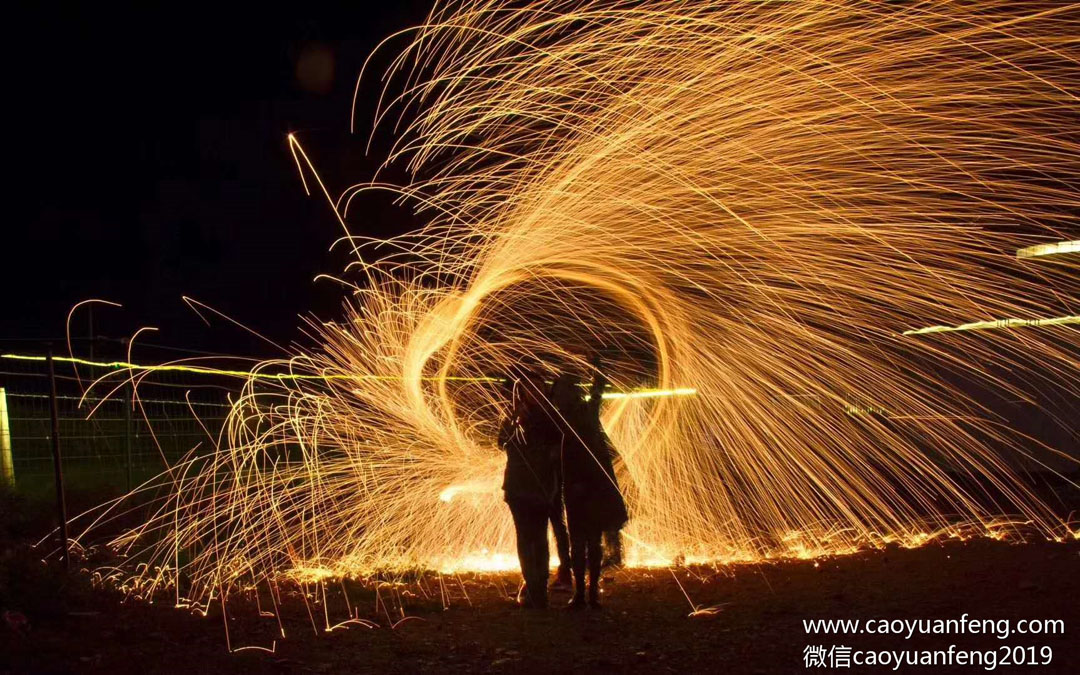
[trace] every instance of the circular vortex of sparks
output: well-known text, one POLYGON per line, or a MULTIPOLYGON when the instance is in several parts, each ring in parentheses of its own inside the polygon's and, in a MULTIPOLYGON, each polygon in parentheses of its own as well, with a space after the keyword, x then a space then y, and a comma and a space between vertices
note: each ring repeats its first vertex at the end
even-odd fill
MULTIPOLYGON (((632 517, 625 531, 630 564, 669 564, 674 560, 736 561, 840 553, 891 542, 914 546, 936 536, 1008 536, 1020 524, 1056 540, 1077 536, 1017 475, 1049 453, 1074 464, 1063 448, 1041 447, 995 415, 976 391, 1020 400, 1070 401, 1077 397, 1079 332, 1073 325, 903 336, 920 326, 1077 315, 1076 281, 1059 267, 1019 272, 1014 252, 1042 241, 1075 239, 1080 193, 1065 178, 1080 175, 1079 116, 1078 5, 986 0, 971 2, 685 2, 467 2, 437 5, 424 24, 392 39, 407 42, 387 69, 375 127, 395 130, 386 165, 405 166, 413 179, 402 187, 371 180, 332 197, 297 138, 289 139, 307 189, 327 198, 357 259, 341 280, 350 290, 340 322, 310 324, 316 347, 260 369, 328 377, 248 379, 220 435, 137 492, 158 495, 150 518, 112 543, 129 557, 115 576, 147 593, 167 586, 197 605, 286 577, 312 581, 379 570, 515 568, 513 527, 500 490, 504 457, 493 442, 508 401, 494 377, 525 358, 588 372, 584 354, 599 351, 612 386, 602 419, 618 453, 615 469, 632 517), (366 239, 356 199, 369 191, 391 191, 427 218, 423 229, 389 240, 366 239), (643 388, 686 395, 630 396, 643 388)), ((95 514, 95 528, 123 509, 123 499, 95 514)))

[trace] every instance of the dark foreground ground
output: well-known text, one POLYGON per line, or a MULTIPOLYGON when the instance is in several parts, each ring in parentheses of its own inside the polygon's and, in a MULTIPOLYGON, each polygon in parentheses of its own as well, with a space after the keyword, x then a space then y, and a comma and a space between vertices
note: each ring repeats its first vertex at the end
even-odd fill
MULTIPOLYGON (((507 595, 516 587, 513 575, 446 577, 403 586, 385 586, 378 592, 379 606, 372 586, 349 589, 362 617, 380 624, 376 629, 353 625, 326 634, 321 605, 311 604, 318 631, 314 630, 300 595, 285 599, 288 639, 277 639, 274 653, 251 650, 228 654, 220 611, 204 618, 165 606, 120 601, 115 595, 88 589, 82 576, 65 582, 43 566, 17 569, 12 551, 7 551, 7 601, 29 621, 26 627, 0 622, 0 672, 24 673, 361 672, 418 673, 469 672, 549 673, 583 669, 598 672, 646 672, 799 673, 829 670, 803 667, 806 645, 840 645, 864 649, 972 649, 1001 651, 1001 646, 1049 646, 1054 654, 1047 666, 999 666, 996 670, 1011 673, 1080 673, 1080 543, 1011 545, 980 539, 966 543, 932 544, 916 550, 890 549, 830 559, 727 567, 618 571, 607 581, 603 610, 574 613, 559 608, 540 613, 514 609, 507 595), (862 636, 806 635, 801 620, 815 618, 949 619, 966 614, 979 619, 1064 619, 1065 635, 998 638, 984 635, 862 636), (680 584, 696 606, 718 608, 694 617, 680 584), (390 627, 400 617, 399 600, 409 618, 390 627)), ((273 646, 275 619, 255 619, 253 607, 236 607, 230 633, 233 645, 273 646)), ((900 672, 987 673, 983 667, 901 667, 900 672)), ((891 668, 849 668, 830 671, 885 673, 891 668)))

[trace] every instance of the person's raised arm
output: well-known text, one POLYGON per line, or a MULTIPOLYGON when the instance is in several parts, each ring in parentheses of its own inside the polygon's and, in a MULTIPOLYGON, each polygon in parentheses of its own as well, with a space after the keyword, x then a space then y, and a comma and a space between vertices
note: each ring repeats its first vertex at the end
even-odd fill
POLYGON ((498 432, 497 441, 499 448, 505 451, 515 431, 519 412, 519 399, 515 382, 512 378, 508 378, 506 388, 509 395, 509 410, 507 414, 503 416, 498 432))
POLYGON ((602 401, 603 394, 607 384, 606 379, 601 370, 601 362, 599 356, 594 356, 591 360, 591 364, 594 369, 593 381, 590 389, 589 406, 590 419, 598 419, 602 401))

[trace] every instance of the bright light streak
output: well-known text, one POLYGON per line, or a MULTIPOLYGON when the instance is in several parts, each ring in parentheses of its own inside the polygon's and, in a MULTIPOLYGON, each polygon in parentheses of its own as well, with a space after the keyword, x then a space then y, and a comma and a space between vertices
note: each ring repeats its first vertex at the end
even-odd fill
POLYGON ((448 503, 451 502, 456 494, 462 490, 459 486, 449 486, 439 494, 440 501, 448 503))
MULTIPOLYGON (((349 381, 373 379, 392 380, 401 380, 402 376, 385 376, 365 374, 323 374, 319 375, 290 373, 267 373, 256 370, 250 371, 231 370, 176 364, 142 365, 120 361, 100 362, 78 358, 54 356, 55 361, 102 368, 118 369, 153 372, 183 372, 202 375, 234 377, 247 379, 288 380, 334 380, 349 381)), ((650 389, 633 389, 626 392, 604 392, 603 399, 642 398, 677 396, 689 396, 697 393, 694 388, 650 389)), ((503 378, 481 376, 472 377, 439 376, 421 379, 425 381, 444 380, 448 382, 493 383, 504 383, 503 378)), ((46 361, 48 357, 33 355, 0 354, 0 358, 14 360, 40 362, 46 361)), ((353 390, 358 395, 362 394, 362 390, 353 390)))
POLYGON ((1073 240, 1032 246, 1023 248, 1017 251, 1017 257, 1022 259, 1054 256, 1080 252, 1080 240, 1073 240))
POLYGON ((484 495, 485 499, 490 498, 500 492, 501 488, 501 475, 496 473, 491 475, 485 480, 476 480, 468 482, 455 484, 448 487, 439 493, 439 500, 445 503, 449 503, 453 501, 457 495, 463 494, 484 495))
MULTIPOLYGON (((697 394, 697 390, 693 388, 675 388, 673 389, 644 389, 627 392, 606 392, 601 395, 604 400, 611 400, 634 399, 680 396, 692 396, 697 394)), ((586 396, 586 401, 590 396, 586 396)))
MULTIPOLYGON (((73 357, 54 356, 54 361, 103 368, 153 372, 182 372, 201 375, 230 377, 246 379, 285 381, 292 380, 330 380, 351 381, 373 379, 395 379, 395 377, 366 374, 309 374, 287 373, 268 373, 257 370, 249 371, 222 369, 173 363, 169 364, 143 365, 121 361, 102 362, 73 357)), ((432 379, 441 379, 453 382, 476 382, 499 383, 503 379, 492 377, 464 377, 446 376, 432 379)), ((0 354, 0 358, 20 361, 43 362, 47 360, 46 356, 10 354, 0 354)))
POLYGON ((1017 319, 1013 318, 988 321, 980 321, 951 326, 937 325, 919 329, 904 331, 902 335, 915 335, 950 332, 1008 329, 1016 328, 1073 325, 1080 324, 1080 316, 1065 316, 1061 317, 1036 319, 1017 319))

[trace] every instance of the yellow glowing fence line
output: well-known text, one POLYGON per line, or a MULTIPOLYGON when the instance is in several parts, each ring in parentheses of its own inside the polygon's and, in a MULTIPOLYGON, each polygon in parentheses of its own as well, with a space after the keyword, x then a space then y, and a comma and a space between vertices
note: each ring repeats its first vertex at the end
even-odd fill
POLYGON ((989 321, 980 321, 963 324, 956 326, 947 326, 939 325, 905 331, 901 335, 916 335, 934 333, 980 330, 987 330, 1026 327, 1038 327, 1080 324, 1080 314, 1060 317, 1039 319, 1020 319, 1012 318, 989 321))
MULTIPOLYGON (((288 380, 379 380, 401 379, 390 376, 366 375, 317 375, 286 373, 265 373, 257 371, 232 370, 174 364, 142 365, 122 361, 104 362, 97 362, 71 357, 54 357, 55 361, 95 367, 131 370, 184 372, 197 374, 281 381, 288 380)), ((443 378, 424 378, 432 380, 440 380, 474 382, 502 382, 501 378, 485 377, 447 377, 443 378)), ((0 354, 0 358, 25 361, 45 362, 48 358, 43 356, 0 354)))
POLYGON ((658 397, 694 395, 698 392, 693 388, 676 388, 674 389, 647 389, 633 390, 629 392, 611 392, 602 394, 604 399, 628 399, 658 397))
MULTIPOLYGON (((267 373, 256 371, 233 370, 175 364, 143 365, 120 361, 104 362, 97 362, 79 358, 54 356, 55 361, 93 367, 150 371, 167 371, 231 377, 272 380, 276 381, 295 380, 397 380, 402 378, 396 376, 327 374, 320 375, 285 373, 267 373)), ((674 389, 642 389, 625 392, 610 392, 603 395, 603 399, 644 398, 693 395, 697 393, 694 388, 678 388, 674 389)), ((493 383, 503 383, 505 379, 496 377, 461 377, 448 376, 421 378, 427 381, 439 381, 493 383)), ((9 354, 0 354, 0 358, 21 361, 46 362, 48 358, 44 356, 9 354)))
POLYGON ((1045 257, 1080 252, 1080 240, 1072 240, 1046 244, 1037 245, 1019 249, 1017 252, 1017 258, 1023 259, 1028 258, 1045 257))

